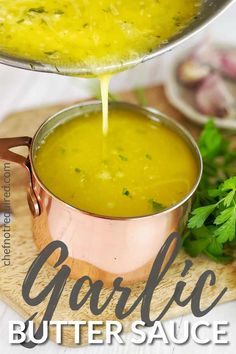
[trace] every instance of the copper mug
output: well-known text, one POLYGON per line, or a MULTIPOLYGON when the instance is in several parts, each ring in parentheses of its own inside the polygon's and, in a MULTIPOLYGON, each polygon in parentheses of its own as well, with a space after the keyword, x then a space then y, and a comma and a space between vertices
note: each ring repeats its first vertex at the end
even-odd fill
MULTIPOLYGON (((100 279, 107 285, 111 285, 114 279, 119 276, 124 278, 124 283, 132 283, 147 279, 154 260, 169 235, 175 231, 180 231, 185 226, 190 210, 193 195, 200 182, 203 167, 201 155, 195 142, 188 132, 175 122, 153 109, 149 109, 126 103, 112 103, 111 106, 134 111, 144 114, 147 118, 156 121, 160 121, 178 133, 189 145, 198 164, 198 177, 194 186, 188 195, 177 204, 164 211, 153 215, 140 217, 106 217, 83 211, 69 205, 64 201, 55 196, 40 179, 35 170, 34 161, 36 152, 42 141, 54 128, 65 121, 89 112, 101 110, 101 104, 97 102, 90 102, 68 108, 54 115, 45 121, 39 128, 33 138, 25 137, 4 138, 0 139, 0 159, 17 163, 26 168, 29 175, 28 202, 33 218, 33 236, 38 249, 42 250, 46 245, 54 240, 59 240, 64 242, 68 248, 69 256, 65 263, 71 267, 71 278, 77 279, 82 276, 87 275, 94 280, 100 279), (18 146, 28 146, 30 155, 26 158, 9 150, 18 146)), ((50 258, 49 263, 54 265, 57 259, 57 255, 50 258)), ((166 257, 170 257, 171 250, 166 257)))

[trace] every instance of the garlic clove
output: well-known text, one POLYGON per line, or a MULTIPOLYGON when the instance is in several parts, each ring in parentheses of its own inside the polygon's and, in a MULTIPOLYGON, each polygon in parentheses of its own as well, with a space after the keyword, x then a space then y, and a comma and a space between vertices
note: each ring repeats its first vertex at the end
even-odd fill
POLYGON ((235 80, 236 80, 236 49, 231 49, 229 50, 225 50, 221 51, 219 55, 220 57, 220 63, 218 69, 224 76, 230 79, 235 80))
POLYGON ((202 64, 208 65, 209 66, 213 69, 217 69, 219 65, 219 55, 218 51, 214 46, 212 42, 208 39, 196 45, 190 53, 188 57, 202 64))
POLYGON ((235 108, 235 101, 233 96, 227 87, 225 83, 221 77, 215 73, 210 75, 206 79, 198 89, 196 93, 196 103, 198 110, 202 113, 206 115, 224 118, 231 115, 235 108))
POLYGON ((208 66, 204 64, 202 64, 197 61, 193 59, 188 59, 179 64, 179 65, 177 69, 177 77, 181 84, 182 84, 190 88, 194 88, 200 84, 210 73, 212 69, 208 66))

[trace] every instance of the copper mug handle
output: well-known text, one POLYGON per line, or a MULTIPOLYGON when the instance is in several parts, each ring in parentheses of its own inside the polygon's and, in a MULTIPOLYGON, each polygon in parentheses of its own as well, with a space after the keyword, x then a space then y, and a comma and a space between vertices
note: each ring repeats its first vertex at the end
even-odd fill
POLYGON ((15 147, 27 146, 29 149, 32 141, 32 138, 26 136, 22 137, 0 138, 0 159, 18 164, 26 169, 29 177, 29 184, 27 192, 27 198, 30 210, 34 218, 35 217, 40 215, 40 208, 38 200, 33 189, 32 174, 30 162, 28 157, 25 157, 10 150, 15 147))

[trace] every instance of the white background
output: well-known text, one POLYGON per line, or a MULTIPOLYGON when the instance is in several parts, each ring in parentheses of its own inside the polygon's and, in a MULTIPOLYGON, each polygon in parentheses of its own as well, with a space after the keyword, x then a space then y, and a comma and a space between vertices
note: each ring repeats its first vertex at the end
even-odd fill
MULTIPOLYGON (((10 112, 35 106, 45 105, 63 101, 69 101, 89 97, 94 87, 97 83, 93 80, 71 78, 45 74, 29 72, 0 65, 0 119, 2 119, 10 112)), ((58 346, 50 342, 45 345, 33 349, 31 353, 45 353, 45 351, 51 354, 71 354, 76 352, 86 354, 95 353, 111 353, 115 354, 126 353, 137 353, 150 354, 154 353, 167 354, 236 354, 236 302, 218 306, 209 314, 203 319, 211 322, 216 321, 230 321, 229 333, 230 345, 224 346, 218 346, 212 345, 203 346, 197 345, 191 341, 184 346, 166 345, 156 342, 153 346, 148 345, 136 346, 130 344, 130 334, 125 337, 127 344, 124 346, 115 345, 111 346, 92 346, 84 348, 71 349, 58 346)), ((154 84, 164 80, 166 71, 168 70, 168 62, 176 53, 176 51, 192 44, 193 40, 191 40, 176 50, 150 62, 141 65, 136 68, 118 75, 113 78, 110 91, 114 91, 131 88, 137 86, 154 84)), ((194 41, 201 37, 211 36, 222 42, 227 42, 236 44, 236 3, 230 8, 207 29, 195 38, 194 41)), ((5 354, 24 354, 29 351, 19 346, 15 347, 8 344, 8 321, 20 319, 17 314, 8 307, 4 303, 0 302, 0 353, 5 354)), ((192 323, 199 321, 191 316, 177 318, 179 335, 183 329, 183 322, 188 320, 192 323)), ((206 336, 210 331, 201 331, 202 337, 206 336)), ((168 321, 165 324, 168 333, 168 321)))

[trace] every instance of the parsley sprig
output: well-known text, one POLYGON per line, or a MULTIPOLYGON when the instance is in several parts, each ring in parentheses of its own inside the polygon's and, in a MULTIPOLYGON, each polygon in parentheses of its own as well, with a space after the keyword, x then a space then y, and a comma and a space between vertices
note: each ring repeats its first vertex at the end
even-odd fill
POLYGON ((217 262, 224 263, 230 262, 234 259, 232 250, 236 245, 236 151, 230 143, 230 139, 225 138, 216 127, 213 121, 209 121, 206 126, 199 140, 199 147, 203 158, 204 166, 203 178, 198 189, 190 218, 184 235, 183 242, 184 248, 191 256, 195 257, 202 253, 206 255, 217 262))

